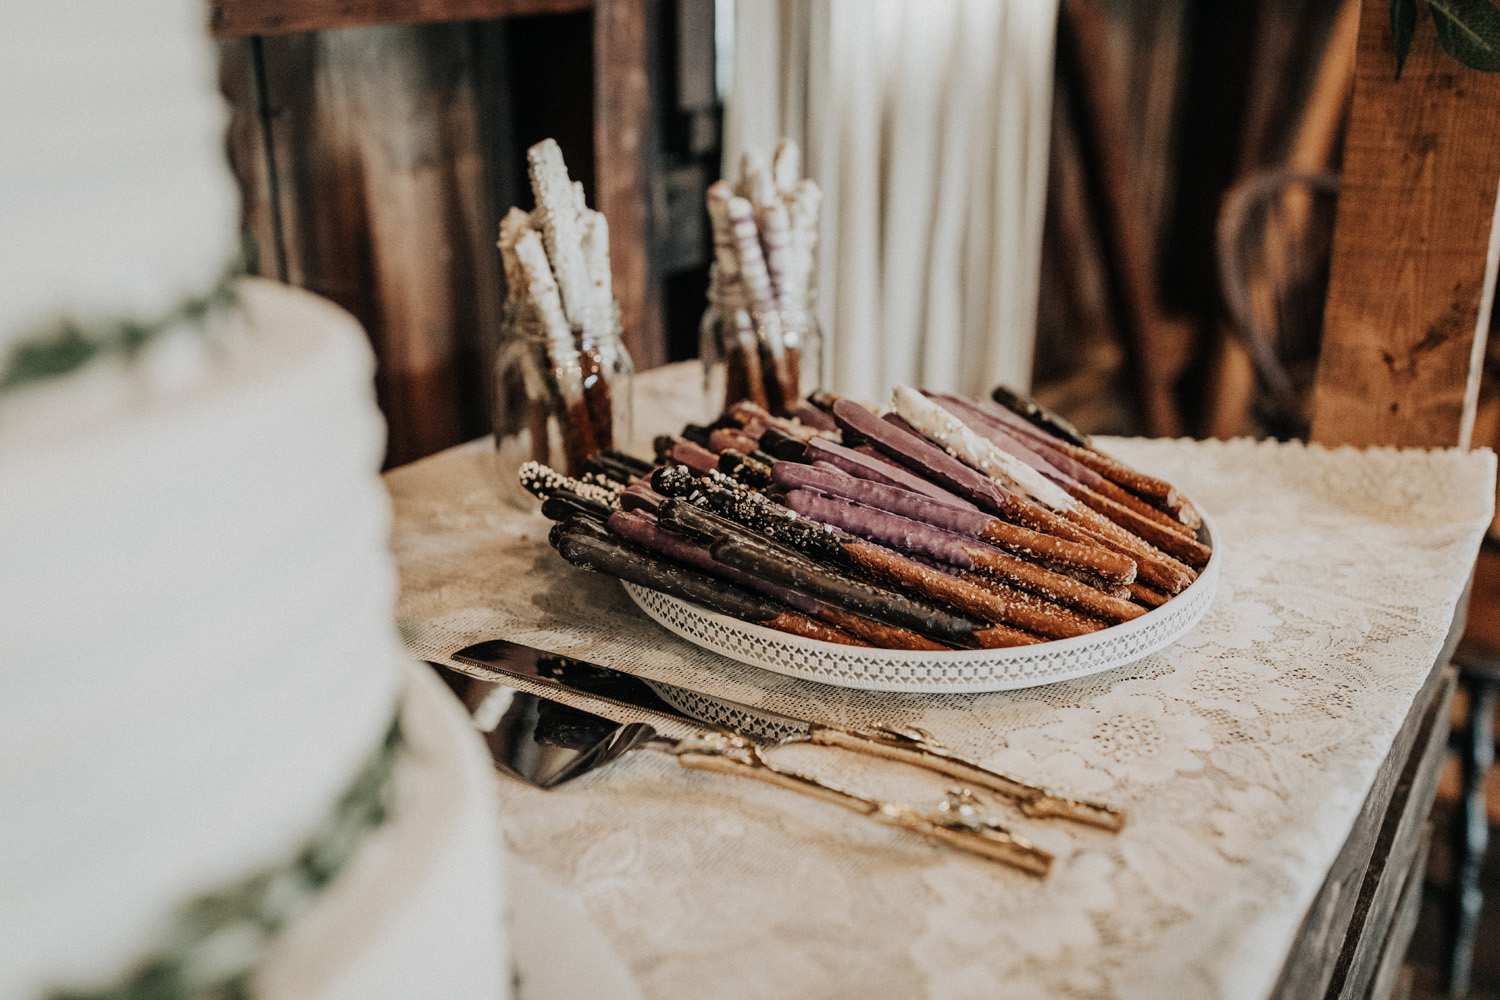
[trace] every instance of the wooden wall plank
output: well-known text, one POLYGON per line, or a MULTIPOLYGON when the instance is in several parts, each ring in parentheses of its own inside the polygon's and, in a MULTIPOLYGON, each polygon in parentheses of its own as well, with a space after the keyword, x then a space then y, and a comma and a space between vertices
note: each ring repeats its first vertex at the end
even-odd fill
POLYGON ((1314 404, 1311 439, 1327 444, 1435 446, 1468 445, 1478 384, 1471 381, 1488 327, 1487 268, 1500 172, 1500 75, 1468 70, 1441 51, 1430 19, 1424 12, 1402 78, 1396 81, 1387 0, 1363 0, 1352 104, 1314 404))
POLYGON ((254 273, 284 281, 278 223, 273 207, 273 180, 264 131, 258 71, 258 47, 252 39, 227 39, 219 42, 220 88, 230 108, 230 117, 226 133, 226 143, 231 167, 239 184, 242 200, 241 228, 250 244, 248 248, 254 273))
POLYGON ((595 0, 211 0, 210 29, 213 35, 220 38, 256 35, 268 36, 348 27, 488 19, 519 15, 563 13, 587 10, 595 0))
POLYGON ((462 24, 361 28, 264 40, 271 148, 276 170, 288 281, 324 295, 350 310, 366 326, 378 355, 377 392, 390 429, 387 464, 398 465, 488 430, 485 362, 500 308, 501 287, 492 246, 495 228, 484 175, 471 44, 462 24))
POLYGON ((665 363, 666 349, 661 317, 659 281, 652 271, 651 193, 652 107, 649 66, 648 31, 655 0, 599 0, 594 13, 595 106, 594 111, 595 187, 596 208, 608 216, 613 284, 621 308, 625 342, 639 371, 665 363))

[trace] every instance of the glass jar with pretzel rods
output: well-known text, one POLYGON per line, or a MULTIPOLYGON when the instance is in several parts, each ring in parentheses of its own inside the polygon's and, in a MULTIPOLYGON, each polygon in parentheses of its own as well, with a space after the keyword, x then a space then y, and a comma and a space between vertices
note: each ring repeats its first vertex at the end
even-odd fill
POLYGON ((493 406, 493 424, 498 468, 504 497, 522 509, 534 509, 537 501, 518 484, 517 470, 526 461, 536 461, 572 477, 582 476, 584 463, 602 451, 618 447, 631 438, 633 363, 622 341, 619 308, 616 302, 607 321, 597 324, 597 329, 572 328, 566 338, 548 328, 539 316, 513 304, 506 304, 496 358, 493 406))
POLYGON ((699 357, 703 368, 704 418, 710 421, 736 402, 749 400, 780 416, 790 414, 804 398, 822 388, 822 334, 815 312, 815 289, 809 288, 804 303, 796 307, 761 311, 744 307, 738 300, 722 294, 716 265, 711 267, 708 304, 700 324, 699 357))

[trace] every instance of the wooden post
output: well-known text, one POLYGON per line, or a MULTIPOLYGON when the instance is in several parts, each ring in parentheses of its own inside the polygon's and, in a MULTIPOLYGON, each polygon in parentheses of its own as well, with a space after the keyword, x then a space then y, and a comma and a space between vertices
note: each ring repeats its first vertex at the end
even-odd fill
POLYGON ((1401 79, 1397 80, 1387 0, 1363 0, 1352 103, 1314 403, 1311 439, 1328 444, 1468 447, 1477 402, 1479 369, 1488 328, 1500 247, 1495 219, 1500 170, 1500 75, 1470 71, 1441 50, 1425 4, 1401 79))
POLYGON ((600 0, 594 6, 595 116, 595 205, 609 221, 613 288, 621 307, 624 339, 638 370, 658 366, 667 360, 656 283, 651 277, 649 249, 651 245, 647 155, 652 103, 648 65, 648 19, 653 5, 642 0, 600 0))

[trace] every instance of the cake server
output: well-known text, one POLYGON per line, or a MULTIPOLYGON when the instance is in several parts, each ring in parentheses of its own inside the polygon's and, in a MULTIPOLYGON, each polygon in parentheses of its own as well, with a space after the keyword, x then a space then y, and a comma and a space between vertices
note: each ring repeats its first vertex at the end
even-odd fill
POLYGON ((450 657, 459 662, 634 709, 646 710, 694 725, 722 722, 712 716, 723 711, 737 715, 734 729, 768 747, 797 742, 841 748, 922 768, 1000 794, 1016 802, 1022 814, 1034 818, 1058 817, 1117 831, 1124 825, 1124 812, 1106 804, 1071 798, 986 768, 953 754, 929 733, 916 727, 881 726, 869 729, 846 730, 736 702, 662 682, 648 681, 624 671, 550 653, 507 640, 489 640, 460 649, 450 657))
MULTIPOLYGON (((554 788, 640 748, 671 755, 683 768, 754 779, 848 809, 877 822, 986 859, 1001 862, 1038 876, 1047 875, 1053 856, 983 816, 971 792, 952 789, 945 801, 928 811, 853 794, 813 778, 777 767, 765 759, 756 745, 745 737, 724 728, 696 728, 680 739, 664 735, 639 718, 660 715, 652 710, 621 705, 638 719, 623 723, 510 686, 505 674, 469 675, 429 661, 468 709, 499 770, 541 788, 554 788)), ((684 717, 673 712, 667 719, 680 726, 684 717)))

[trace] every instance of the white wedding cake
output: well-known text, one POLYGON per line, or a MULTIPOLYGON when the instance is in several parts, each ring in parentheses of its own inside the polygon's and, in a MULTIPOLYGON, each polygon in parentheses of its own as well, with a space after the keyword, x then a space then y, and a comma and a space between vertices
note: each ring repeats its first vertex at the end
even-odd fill
POLYGON ((428 669, 409 663, 394 632, 388 501, 377 474, 385 436, 371 384, 375 362, 359 324, 324 299, 255 278, 237 283, 234 297, 213 294, 237 249, 238 197, 223 154, 225 117, 201 0, 25 0, 6 9, 0 39, 0 441, 0 997, 28 1000, 67 996, 183 996, 229 984, 265 999, 499 998, 505 983, 493 773, 462 708, 428 669), (134 337, 125 321, 160 327, 134 337))

